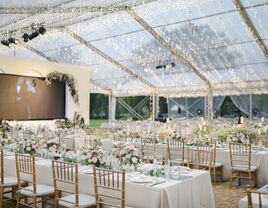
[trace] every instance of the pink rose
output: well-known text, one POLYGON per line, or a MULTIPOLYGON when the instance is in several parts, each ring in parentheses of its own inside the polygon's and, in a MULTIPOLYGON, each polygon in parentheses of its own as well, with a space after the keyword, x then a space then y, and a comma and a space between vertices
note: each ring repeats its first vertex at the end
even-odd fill
POLYGON ((95 157, 93 157, 92 160, 93 163, 96 163, 97 162, 97 158, 95 157))
POLYGON ((133 153, 134 156, 139 156, 139 153, 136 149, 133 153))

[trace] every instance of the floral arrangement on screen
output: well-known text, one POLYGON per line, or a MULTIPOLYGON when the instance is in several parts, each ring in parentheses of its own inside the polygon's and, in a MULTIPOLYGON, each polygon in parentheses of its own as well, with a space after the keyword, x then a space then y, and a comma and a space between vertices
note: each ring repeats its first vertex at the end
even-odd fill
POLYGON ((82 151, 82 156, 83 154, 84 158, 85 165, 93 165, 97 167, 103 167, 107 164, 106 163, 104 159, 104 154, 102 148, 98 146, 94 147, 96 148, 90 147, 84 148, 82 151))
POLYGON ((47 140, 43 145, 43 146, 48 152, 55 153, 59 151, 60 144, 59 143, 57 139, 49 139, 51 140, 47 140))
POLYGON ((119 143, 121 144, 116 145, 112 151, 113 155, 120 160, 122 165, 131 166, 135 166, 133 167, 137 168, 137 165, 141 163, 141 154, 137 148, 136 148, 134 144, 125 144, 119 143))
POLYGON ((75 79, 73 75, 65 73, 55 71, 50 73, 46 76, 46 80, 47 84, 51 84, 52 81, 56 81, 64 82, 68 85, 70 93, 73 98, 75 102, 75 103, 79 103, 79 101, 78 92, 76 88, 75 79))

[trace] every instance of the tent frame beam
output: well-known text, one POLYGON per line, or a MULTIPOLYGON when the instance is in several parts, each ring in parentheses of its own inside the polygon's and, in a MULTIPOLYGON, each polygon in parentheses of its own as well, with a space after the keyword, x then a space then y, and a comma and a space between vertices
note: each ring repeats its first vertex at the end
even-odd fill
POLYGON ((49 13, 53 14, 54 13, 72 13, 83 14, 87 13, 104 12, 117 12, 126 10, 129 6, 104 6, 106 7, 100 6, 86 6, 82 7, 30 7, 26 8, 20 7, 0 7, 0 14, 32 14, 49 13))
POLYGON ((195 74, 199 77, 209 86, 211 86, 212 82, 210 80, 201 70, 194 66, 187 60, 182 56, 165 40, 141 17, 133 10, 129 8, 127 11, 129 15, 133 17, 140 25, 146 29, 146 31, 150 33, 156 40, 173 54, 179 61, 183 63, 188 67, 193 70, 195 74))
POLYGON ((140 81, 150 87, 154 89, 156 88, 155 86, 131 70, 127 68, 117 61, 108 55, 103 52, 87 41, 69 29, 64 27, 60 29, 62 30, 61 31, 65 32, 75 39, 88 48, 105 59, 109 62, 113 64, 117 67, 125 72, 135 79, 139 80, 140 81))
POLYGON ((232 0, 237 10, 242 18, 244 22, 247 27, 248 31, 250 32, 254 39, 257 44, 266 57, 267 59, 268 57, 268 50, 261 37, 258 31, 252 21, 246 9, 241 1, 242 0, 232 0))

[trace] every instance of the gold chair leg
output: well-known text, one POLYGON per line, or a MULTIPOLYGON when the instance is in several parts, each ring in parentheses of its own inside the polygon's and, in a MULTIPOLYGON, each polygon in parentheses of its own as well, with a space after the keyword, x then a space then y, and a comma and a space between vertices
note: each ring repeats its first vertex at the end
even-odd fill
POLYGON ((216 168, 214 166, 213 171, 213 181, 215 185, 216 183, 216 168))
POLYGON ((233 171, 231 169, 230 173, 229 184, 229 188, 230 190, 232 186, 232 182, 233 178, 232 179, 233 175, 233 171))
POLYGON ((3 206, 3 197, 4 187, 1 186, 0 189, 0 208, 4 207, 3 206))
POLYGON ((238 185, 240 188, 241 185, 240 172, 238 170, 237 174, 238 180, 238 185))
POLYGON ((221 182, 223 182, 223 165, 220 169, 221 178, 221 182))
POLYGON ((15 207, 19 208, 20 198, 20 193, 18 191, 17 196, 17 206, 15 207))
POLYGON ((252 175, 250 170, 249 172, 249 181, 250 189, 254 188, 252 186, 252 175))
POLYGON ((33 198, 33 208, 37 208, 37 197, 35 195, 33 198))
POLYGON ((258 187, 258 174, 257 173, 259 172, 255 171, 255 185, 257 189, 258 187))

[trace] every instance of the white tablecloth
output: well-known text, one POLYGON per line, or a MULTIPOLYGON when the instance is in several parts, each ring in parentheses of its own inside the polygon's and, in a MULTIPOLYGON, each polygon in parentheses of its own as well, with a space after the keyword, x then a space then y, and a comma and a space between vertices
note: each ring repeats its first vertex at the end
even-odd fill
MULTIPOLYGON (((127 206, 138 208, 203 208, 215 208, 214 196, 212 188, 210 176, 208 172, 200 170, 191 171, 190 175, 194 177, 192 178, 181 182, 172 180, 162 184, 157 185, 153 187, 141 184, 137 184, 126 181, 126 202, 127 206)), ((36 160, 36 164, 37 182, 53 186, 51 160, 36 160)), ((79 175, 79 186, 80 192, 94 195, 93 176, 89 174, 84 174, 83 171, 86 167, 81 166, 79 175)), ((9 156, 4 159, 5 165, 5 174, 9 176, 16 176, 15 160, 14 156, 9 156)))

